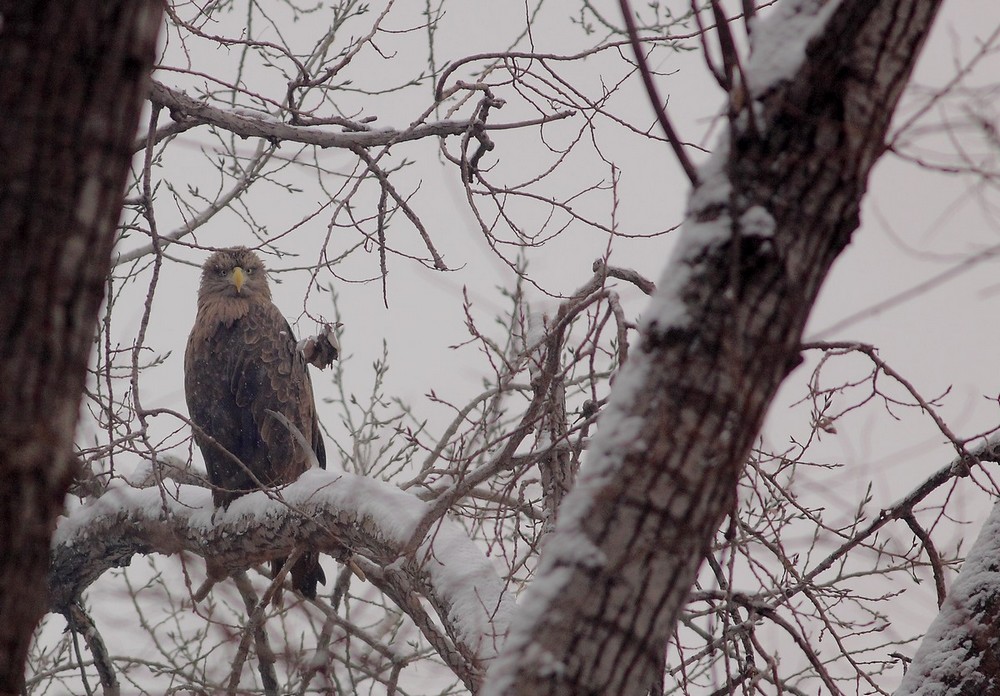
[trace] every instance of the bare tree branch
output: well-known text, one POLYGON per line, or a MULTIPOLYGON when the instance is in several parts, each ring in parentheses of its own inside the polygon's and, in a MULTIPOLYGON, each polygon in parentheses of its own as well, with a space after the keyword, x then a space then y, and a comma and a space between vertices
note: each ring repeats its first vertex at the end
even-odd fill
MULTIPOLYGON (((330 148, 355 149, 389 145, 428 137, 461 135, 477 125, 477 121, 440 121, 423 124, 414 124, 400 131, 391 128, 371 129, 359 123, 357 131, 347 132, 332 131, 316 126, 303 126, 287 124, 275 119, 264 112, 256 112, 248 109, 238 110, 223 110, 153 80, 150 92, 150 101, 168 108, 175 120, 193 119, 203 124, 215 126, 242 137, 258 137, 274 142, 288 141, 330 148)), ((566 110, 534 119, 515 123, 501 124, 496 128, 527 127, 571 117, 575 112, 566 110)))
POLYGON ((628 0, 619 0, 621 10, 626 26, 639 71, 652 107, 659 123, 679 163, 692 186, 697 187, 699 183, 698 173, 684 149, 684 145, 667 115, 665 103, 661 98, 651 71, 648 65, 639 36, 632 10, 628 0))

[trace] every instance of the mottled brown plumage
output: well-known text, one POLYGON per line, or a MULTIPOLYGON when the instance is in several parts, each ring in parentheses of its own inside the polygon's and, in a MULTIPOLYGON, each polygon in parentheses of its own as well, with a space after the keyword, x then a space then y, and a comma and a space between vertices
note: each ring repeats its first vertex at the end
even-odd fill
MULTIPOLYGON (((310 442, 321 467, 325 467, 325 449, 316 414, 311 383, 304 358, 296 348, 296 342, 289 325, 271 299, 263 264, 255 253, 241 246, 215 252, 204 264, 198 296, 198 313, 187 344, 185 359, 185 393, 196 440, 205 460, 216 507, 227 508, 233 500, 260 487, 293 483, 309 466, 310 458, 285 426, 266 411, 281 413, 310 442)), ((306 552, 292 568, 293 585, 306 596, 315 597, 317 583, 326 581, 316 552, 306 552)), ((284 561, 276 560, 271 566, 279 569, 284 561)))

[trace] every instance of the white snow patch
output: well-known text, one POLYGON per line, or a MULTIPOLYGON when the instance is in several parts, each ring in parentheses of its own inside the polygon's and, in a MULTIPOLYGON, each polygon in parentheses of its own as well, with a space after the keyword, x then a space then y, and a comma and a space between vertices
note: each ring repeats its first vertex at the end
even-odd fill
POLYGON ((745 236, 764 237, 768 238, 773 236, 775 229, 775 223, 774 219, 764 206, 756 205, 746 210, 740 217, 739 221, 741 234, 745 236))
POLYGON ((492 696, 514 692, 519 679, 519 671, 527 660, 539 666, 539 670, 557 674, 562 664, 550 653, 535 645, 531 629, 536 618, 549 611, 569 583, 572 576, 570 568, 557 565, 555 558, 560 552, 560 547, 550 544, 546 553, 541 556, 540 567, 535 579, 519 599, 503 651, 491 664, 480 696, 492 696))
POLYGON ((745 68, 750 93, 754 98, 761 96, 772 86, 793 76, 805 60, 805 50, 808 42, 820 32, 839 5, 841 0, 784 0, 772 10, 756 15, 752 21, 751 54, 745 68))
POLYGON ((571 559, 576 563, 587 568, 598 569, 606 565, 608 560, 604 552, 583 533, 574 533, 570 532, 559 538, 559 544, 563 557, 571 559))
POLYGON ((78 539, 85 539, 88 535, 90 525, 100 518, 116 515, 143 519, 162 520, 169 514, 179 514, 188 519, 191 526, 209 528, 214 510, 209 490, 195 486, 179 486, 176 494, 165 495, 157 488, 136 489, 119 480, 113 480, 104 495, 73 511, 70 516, 60 518, 53 536, 52 546, 63 544, 70 546, 78 539))
POLYGON ((551 301, 544 299, 532 299, 531 304, 531 309, 528 314, 527 321, 527 329, 525 340, 527 348, 540 345, 545 341, 551 319, 556 313, 559 307, 551 301))
POLYGON ((124 477, 125 481, 131 486, 138 488, 146 488, 151 482, 155 482, 155 475, 151 459, 143 458, 136 466, 130 474, 124 477))
POLYGON ((429 574, 433 585, 440 596, 447 598, 450 608, 448 617, 468 645, 475 649, 481 659, 492 659, 498 654, 500 646, 507 633, 512 606, 494 567, 458 524, 446 520, 432 531, 416 556, 423 561, 422 565, 429 574))
POLYGON ((715 206, 723 206, 728 204, 732 189, 731 183, 726 172, 729 156, 729 135, 727 129, 718 138, 712 154, 699 168, 697 172, 700 184, 692 193, 687 202, 687 216, 689 221, 693 214, 715 206))
POLYGON ((204 476, 204 472, 195 471, 190 467, 188 462, 174 455, 168 454, 159 454, 157 460, 159 472, 155 469, 152 459, 147 458, 141 459, 131 473, 124 477, 126 483, 135 488, 145 488, 156 485, 161 480, 169 479, 188 474, 204 476))
POLYGON ((231 113, 241 117, 248 118, 275 123, 280 123, 282 121, 267 111, 244 107, 238 107, 231 110, 231 113))
POLYGON ((274 490, 242 496, 233 502, 226 511, 219 511, 217 519, 221 523, 242 518, 265 519, 279 515, 288 507, 321 505, 371 519, 385 539, 397 544, 406 542, 427 507, 425 503, 393 486, 377 480, 345 473, 329 472, 319 469, 312 469, 303 473, 295 483, 274 490))
POLYGON ((536 299, 531 301, 531 308, 527 317, 527 329, 524 337, 526 350, 532 349, 527 358, 527 365, 530 379, 534 380, 540 375, 545 352, 544 343, 551 324, 551 319, 555 316, 557 309, 552 302, 541 299, 536 299))
POLYGON ((96 174, 86 176, 80 189, 75 212, 77 220, 85 227, 90 227, 94 225, 102 213, 101 200, 102 182, 96 174))
MULTIPOLYGON (((588 466, 582 468, 573 490, 581 493, 567 496, 559 510, 559 526, 576 531, 579 524, 589 518, 593 495, 604 488, 609 477, 616 476, 621 454, 632 446, 640 434, 644 421, 641 417, 627 415, 623 409, 614 408, 610 405, 601 416, 600 425, 594 437, 588 466)), ((613 403, 626 398, 616 399, 615 394, 628 393, 638 398, 647 370, 623 369, 619 375, 611 398, 613 403)), ((581 550, 590 553, 581 546, 576 546, 581 550)))
POLYGON ((732 228, 730 219, 723 211, 728 208, 732 187, 725 168, 728 160, 729 153, 727 133, 722 133, 712 155, 698 170, 700 184, 689 198, 686 218, 670 257, 657 283, 657 288, 643 317, 643 330, 653 321, 662 330, 670 326, 686 326, 689 322, 689 315, 680 293, 688 283, 692 266, 707 249, 731 238, 732 228))

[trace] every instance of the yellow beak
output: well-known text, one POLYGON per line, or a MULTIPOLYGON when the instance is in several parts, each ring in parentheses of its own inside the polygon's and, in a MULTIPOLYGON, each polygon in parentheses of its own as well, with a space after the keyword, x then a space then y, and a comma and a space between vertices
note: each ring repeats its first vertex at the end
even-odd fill
POLYGON ((236 288, 237 292, 239 293, 246 281, 246 275, 242 268, 237 266, 233 270, 231 274, 231 281, 236 288))

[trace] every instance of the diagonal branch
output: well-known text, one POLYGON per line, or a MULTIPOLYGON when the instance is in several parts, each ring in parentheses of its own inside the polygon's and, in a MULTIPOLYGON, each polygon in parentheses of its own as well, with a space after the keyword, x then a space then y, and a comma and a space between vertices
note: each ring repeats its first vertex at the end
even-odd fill
MULTIPOLYGON (((82 635, 93 657, 93 661, 98 673, 100 681, 106 696, 118 696, 121 692, 114 666, 113 659, 109 653, 102 637, 93 620, 80 603, 78 602, 68 607, 66 614, 69 629, 75 633, 82 635)), ((86 685, 86 678, 84 674, 83 679, 86 685)))
MULTIPOLYGON (((681 235, 642 320, 639 342, 618 374, 578 481, 562 505, 556 530, 543 551, 530 594, 525 595, 501 656, 492 664, 485 692, 491 696, 598 693, 640 696, 661 676, 659 657, 674 630, 716 531, 733 504, 742 471, 778 387, 799 362, 802 331, 825 278, 855 231, 871 168, 880 155, 892 115, 940 6, 940 0, 805 0, 776 7, 765 23, 755 24, 755 47, 780 49, 783 60, 768 71, 751 54, 748 69, 755 81, 749 106, 758 117, 756 136, 738 118, 730 122, 721 147, 698 172, 681 235)), ((627 0, 621 1, 630 22, 627 0)))

